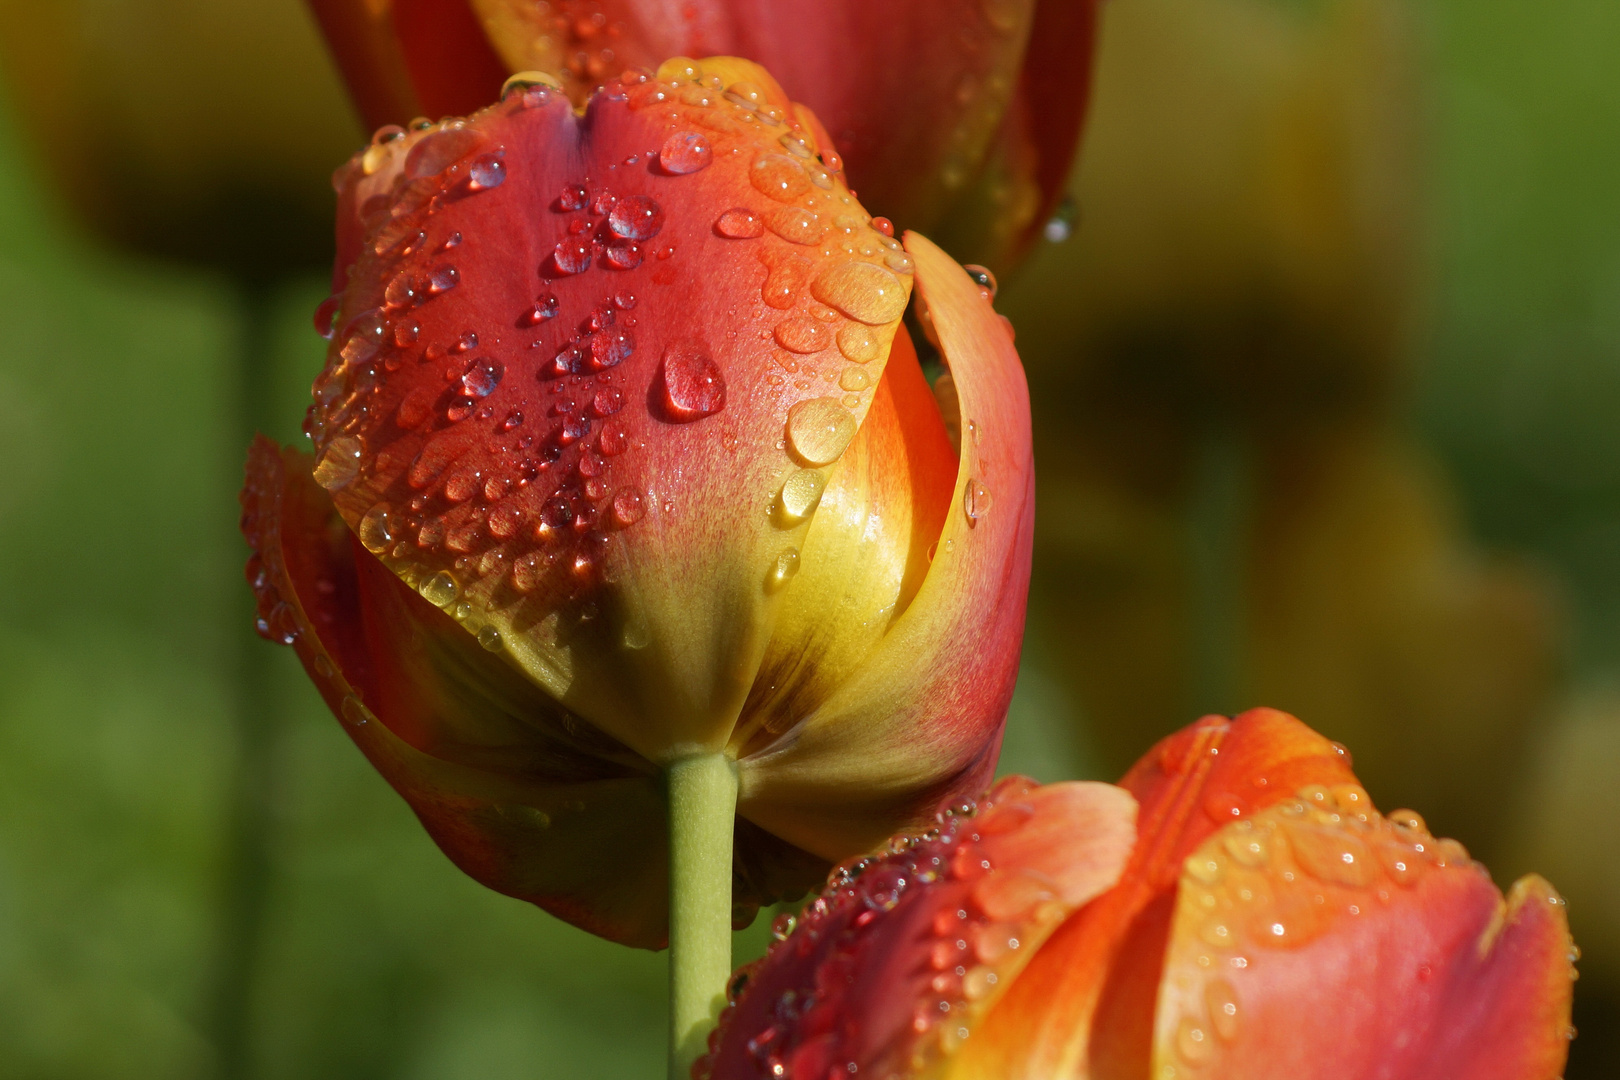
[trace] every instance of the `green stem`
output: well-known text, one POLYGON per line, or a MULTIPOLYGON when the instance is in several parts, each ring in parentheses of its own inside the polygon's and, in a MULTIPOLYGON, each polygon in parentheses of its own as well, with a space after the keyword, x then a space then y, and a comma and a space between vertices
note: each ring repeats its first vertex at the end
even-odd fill
POLYGON ((688 1080, 692 1063, 706 1050, 705 1042, 723 1004, 726 984, 731 972, 731 891, 734 819, 738 788, 736 764, 722 753, 693 756, 674 763, 667 770, 670 841, 670 987, 669 1080, 688 1080))

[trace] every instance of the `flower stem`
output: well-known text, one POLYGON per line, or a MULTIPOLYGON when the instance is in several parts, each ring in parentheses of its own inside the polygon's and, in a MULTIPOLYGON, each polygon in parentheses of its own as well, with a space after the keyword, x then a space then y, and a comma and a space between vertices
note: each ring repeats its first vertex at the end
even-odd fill
POLYGON ((692 1063, 704 1052, 707 1034, 717 1018, 731 971, 731 893, 734 819, 738 788, 736 764, 722 753, 693 756, 674 763, 667 770, 670 841, 670 989, 669 1080, 688 1080, 692 1063))

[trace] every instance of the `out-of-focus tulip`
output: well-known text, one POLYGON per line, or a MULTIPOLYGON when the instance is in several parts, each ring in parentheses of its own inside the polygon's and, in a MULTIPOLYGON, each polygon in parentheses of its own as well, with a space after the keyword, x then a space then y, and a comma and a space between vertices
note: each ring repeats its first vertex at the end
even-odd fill
POLYGON ((341 172, 337 294, 318 315, 337 329, 308 420, 317 461, 260 442, 250 460, 244 519, 265 634, 291 643, 348 731, 455 861, 477 879, 613 939, 655 947, 666 937, 664 768, 693 755, 724 754, 738 770, 735 899, 743 908, 801 890, 828 865, 927 813, 943 794, 981 788, 992 768, 1019 654, 1033 512, 1027 393, 1009 333, 972 278, 923 237, 896 243, 843 186, 811 116, 752 63, 718 58, 666 81, 631 75, 596 94, 582 116, 546 81, 515 80, 500 103, 463 120, 385 130, 341 172), (915 276, 953 380, 962 435, 958 454, 900 321, 915 276))
POLYGON ((1030 243, 1057 201, 1077 144, 1088 91, 1097 6, 1094 0, 851 0, 669 0, 653 3, 610 0, 310 0, 360 107, 372 124, 403 123, 409 116, 466 112, 492 98, 507 73, 533 69, 555 74, 578 104, 604 81, 631 67, 653 69, 672 57, 724 52, 753 60, 770 69, 790 95, 811 107, 825 124, 867 206, 910 227, 934 233, 957 255, 1005 267, 1030 243))
POLYGON ((1573 969, 1564 905, 1544 879, 1524 877, 1504 897, 1455 841, 1434 839, 1410 810, 1382 817, 1355 780, 1343 749, 1272 709, 1230 719, 1210 717, 1164 740, 1121 783, 1139 805, 1134 848, 1121 874, 1120 814, 1078 818, 1061 789, 1005 781, 974 816, 941 818, 940 829, 834 873, 825 892, 757 965, 740 973, 702 1075, 724 1080, 777 1076, 805 1080, 844 1076, 1128 1080, 1348 1077, 1553 1080, 1566 1058, 1573 969))
POLYGON ((238 277, 261 281, 322 265, 329 245, 329 198, 323 179, 354 139, 354 123, 338 81, 325 70, 319 35, 308 14, 293 3, 221 4, 200 0, 62 0, 45 4, 6 0, 0 4, 0 63, 11 107, 41 151, 53 192, 99 234, 142 252, 224 268, 238 277))
POLYGON ((1062 671, 1091 722, 1088 736, 1111 769, 1122 769, 1184 716, 1263 699, 1307 717, 1331 736, 1355 743, 1365 779, 1489 853, 1520 746, 1557 678, 1558 613, 1544 580, 1507 560, 1486 558, 1468 538, 1446 476, 1409 431, 1404 399, 1423 303, 1423 94, 1410 6, 1399 0, 1332 0, 1294 8, 1262 0, 1143 0, 1106 9, 1085 158, 1072 187, 1082 213, 1073 242, 1045 246, 1001 296, 1032 378, 1043 487, 1033 622, 1068 660, 1062 671))

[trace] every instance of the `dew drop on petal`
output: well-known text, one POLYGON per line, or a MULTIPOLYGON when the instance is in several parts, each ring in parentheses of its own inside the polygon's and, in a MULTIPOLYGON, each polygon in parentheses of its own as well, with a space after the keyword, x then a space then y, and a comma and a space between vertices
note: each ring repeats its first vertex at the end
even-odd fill
POLYGON ((906 307, 907 292, 901 280, 888 270, 874 264, 851 259, 832 263, 822 268, 811 284, 812 293, 817 299, 856 320, 871 325, 887 324, 899 319, 906 307))
POLYGON ((638 492, 627 490, 621 490, 614 495, 611 505, 613 522, 620 527, 628 527, 641 519, 645 512, 644 497, 638 492))
POLYGON ((992 501, 990 491, 978 479, 970 479, 965 489, 963 502, 964 512, 970 526, 975 526, 988 512, 992 501))
POLYGON ((879 355, 880 343, 876 333, 868 327, 860 323, 847 323, 837 332, 836 339, 840 352, 852 362, 863 364, 868 363, 879 355))
POLYGON ((732 239, 755 238, 762 236, 765 230, 764 220, 758 214, 745 208, 737 207, 723 212, 716 221, 714 228, 719 235, 732 239))
POLYGON ((686 175, 702 170, 712 162, 713 152, 708 140, 700 133, 687 131, 674 133, 667 138, 659 152, 659 163, 666 172, 678 175, 686 175))
POLYGON ((363 546, 373 553, 381 553, 389 547, 396 537, 391 515, 385 505, 377 504, 367 511, 359 523, 358 534, 363 546))
POLYGON ((574 184, 565 187, 555 201, 555 205, 558 210, 565 212, 575 211, 584 208, 588 202, 588 192, 582 185, 574 184))
POLYGON ((313 472, 314 479, 323 487, 333 490, 346 486, 357 476, 361 457, 363 452, 361 444, 357 438, 345 435, 333 439, 324 450, 313 472))
POLYGON ((986 267, 976 264, 964 264, 963 269, 979 287, 986 300, 993 300, 997 293, 998 287, 997 281, 993 273, 986 267))
POLYGON ((446 608, 460 596, 460 589, 454 577, 448 571, 439 571, 424 580, 418 590, 424 599, 438 607, 446 608))
POLYGON ((472 127, 446 128, 424 137, 408 152, 404 167, 405 175, 412 180, 437 175, 485 142, 485 135, 472 127))
POLYGON ((694 345, 678 344, 666 347, 662 360, 663 405, 670 418, 680 422, 693 421, 719 412, 725 406, 726 388, 722 373, 708 353, 694 345))
POLYGON ((797 402, 789 411, 787 425, 787 446, 794 455, 808 465, 818 467, 832 463, 842 455, 857 430, 857 419, 834 398, 822 397, 797 402))
POLYGON ((788 522, 795 523, 803 520, 813 512, 818 504, 826 485, 826 476, 820 471, 813 468, 796 471, 783 485, 779 502, 781 514, 788 522))
POLYGON ((852 367, 844 370, 839 379, 839 385, 841 389, 851 393, 857 393, 868 388, 870 384, 870 378, 864 369, 857 367, 852 367))
POLYGON ((498 387, 504 371, 503 366, 494 360, 482 359, 473 363, 461 377, 460 382, 462 396, 475 399, 486 397, 498 387))
POLYGON ((798 571, 800 566, 800 553, 796 548, 788 547, 779 554, 767 574, 766 585, 767 591, 772 592, 778 591, 787 584, 798 571))
POLYGON ((783 207, 774 210, 766 216, 766 222, 771 231, 789 242, 806 246, 819 245, 827 230, 819 215, 812 211, 798 207, 783 207))
POLYGON ((486 650, 493 652, 502 649, 502 638, 497 628, 486 625, 479 630, 476 636, 479 645, 486 650))
POLYGON ((821 351, 831 344, 833 336, 825 325, 804 317, 793 317, 779 322, 773 330, 773 337, 783 348, 796 353, 807 354, 821 351))
POLYGON ((475 159, 468 167, 468 176, 467 187, 470 192, 481 192, 500 186, 506 178, 507 170, 506 164, 499 154, 484 154, 475 159))
POLYGON ((340 307, 342 298, 339 294, 328 297, 319 304, 315 311, 313 320, 316 331, 323 338, 329 340, 334 336, 334 321, 340 307))
POLYGON ((665 219, 664 212, 658 203, 650 197, 642 195, 630 195, 617 201, 608 214, 608 227, 616 235, 622 238, 634 240, 646 240, 656 236, 661 229, 665 219))
POLYGON ((581 273, 590 267, 592 256, 592 247, 589 241, 574 236, 557 243, 551 258, 559 274, 570 275, 581 273))
POLYGON ((758 156, 749 168, 750 181, 756 190, 779 202, 793 202, 810 189, 811 182, 804 169, 797 160, 784 154, 766 153, 758 156))

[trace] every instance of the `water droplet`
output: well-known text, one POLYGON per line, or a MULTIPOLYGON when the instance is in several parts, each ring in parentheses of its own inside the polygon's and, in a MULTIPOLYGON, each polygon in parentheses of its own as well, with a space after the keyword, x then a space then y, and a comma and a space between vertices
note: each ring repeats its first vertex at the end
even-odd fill
POLYGON ((779 502, 781 516, 789 523, 796 523, 805 519, 816 509, 825 487, 827 477, 818 470, 799 470, 789 477, 781 490, 779 502))
POLYGON ((804 317, 794 317, 782 321, 774 327, 773 336, 779 345, 793 352, 805 354, 818 352, 828 347, 832 342, 833 335, 825 325, 804 317))
POLYGON ((481 359, 474 362, 460 378, 461 392, 465 397, 479 399, 487 396, 497 388, 503 376, 503 366, 496 361, 488 359, 481 359))
POLYGON ((592 257, 592 246, 588 240, 577 238, 570 238, 559 242, 553 251, 552 260, 558 273, 564 275, 578 274, 589 268, 592 257))
POLYGON ((879 356, 880 344, 877 334, 864 324, 847 322, 838 332, 836 338, 840 352, 850 361, 861 364, 867 363, 879 356))
POLYGON ((501 650, 502 644, 502 638, 498 629, 493 626, 486 625, 478 631, 476 637, 479 645, 486 650, 492 652, 501 650))
POLYGON ((621 490, 614 495, 611 505, 613 522, 620 527, 628 527, 641 519, 645 512, 645 500, 639 492, 628 490, 621 490))
POLYGON ((879 216, 871 219, 871 226, 883 235, 892 238, 894 235, 894 227, 892 223, 888 218, 879 216))
POLYGON ((485 142, 485 135, 472 127, 456 127, 441 130, 423 137, 408 153, 404 167, 405 175, 412 180, 438 175, 452 164, 468 155, 485 142))
POLYGON ((643 195, 632 195, 616 201, 608 215, 608 227, 617 236, 633 240, 646 240, 656 236, 661 229, 665 219, 664 211, 654 199, 643 195))
POLYGON ((808 261, 797 255, 782 257, 778 254, 770 264, 766 280, 762 288, 762 299, 770 307, 782 310, 792 307, 801 292, 810 267, 808 261))
POLYGON ((344 720, 354 726, 362 726, 367 724, 375 718, 369 709, 354 694, 347 694, 340 704, 340 712, 344 720))
POLYGON ((767 575, 766 587, 768 592, 779 591, 798 572, 800 564, 800 554, 796 548, 787 547, 778 555, 767 575))
POLYGON ((430 295, 436 295, 454 288, 459 282, 459 273, 455 266, 447 265, 435 269, 429 276, 428 283, 428 291, 430 295))
POLYGON ((410 320, 402 320, 394 325, 393 336, 395 346, 399 348, 407 348, 415 344, 420 334, 420 324, 410 320))
POLYGON ((546 294, 538 299, 536 303, 519 319, 520 325, 532 326, 556 317, 560 307, 559 301, 554 295, 546 294))
POLYGON ((796 930, 797 920, 792 913, 784 913, 779 915, 771 922, 771 934, 774 940, 779 941, 785 940, 796 930))
POLYGON ((460 589, 453 576, 448 571, 438 571, 425 579, 419 586, 419 593, 429 602, 440 608, 448 607, 460 596, 460 589))
POLYGON ((604 456, 611 457, 623 454, 629 447, 629 441, 628 436, 618 424, 612 423, 604 426, 598 438, 598 449, 604 456))
POLYGON ((1065 198, 1053 216, 1043 226, 1043 236, 1048 242, 1060 243, 1068 240, 1072 234, 1073 225, 1076 215, 1076 204, 1070 195, 1065 198))
POLYGON ((822 397, 797 402, 789 411, 787 423, 787 448, 806 465, 817 467, 830 464, 841 456, 857 430, 857 419, 834 398, 822 397))
POLYGON ((1397 828, 1409 832, 1426 836, 1428 832, 1425 820, 1417 812, 1407 809, 1398 809, 1387 815, 1387 820, 1397 828))
POLYGON ((794 201, 810 189, 811 183, 804 169, 796 159, 783 154, 765 153, 758 156, 751 166, 749 174, 752 185, 760 192, 777 201, 786 203, 794 201))
POLYGON ((659 163, 666 172, 678 175, 686 175, 702 170, 712 162, 713 152, 708 140, 699 133, 688 131, 674 133, 666 139, 659 152, 659 163))
POLYGON ((898 273, 911 274, 914 270, 914 263, 909 255, 902 251, 888 253, 885 257, 885 264, 892 270, 898 273))
POLYGON ((565 212, 576 211, 585 207, 589 201, 588 192, 584 186, 575 184, 566 186, 556 199, 555 205, 558 210, 565 212))
POLYGON ((1230 833, 1223 841, 1223 845, 1232 858, 1242 865, 1251 868, 1256 868, 1265 864, 1269 856, 1269 850, 1266 840, 1256 831, 1249 829, 1230 833))
POLYGON ((819 245, 827 230, 819 215, 812 211, 797 207, 782 207, 771 211, 766 217, 766 222, 771 231, 789 242, 806 246, 819 245))
POLYGON ((640 265, 643 259, 643 253, 640 245, 633 242, 620 242, 607 245, 603 252, 603 262, 612 269, 623 270, 633 269, 640 265))
POLYGON ((1183 1017, 1178 1024, 1175 1042, 1177 1051, 1185 1061, 1196 1064, 1208 1060, 1212 1053, 1213 1047, 1208 1033, 1196 1021, 1189 1017, 1183 1017))
POLYGON ((469 192, 477 193, 500 186, 506 178, 507 172, 506 164, 499 153, 479 155, 468 167, 468 175, 467 188, 469 192))
POLYGON ((902 281, 891 272, 875 264, 849 259, 825 265, 812 282, 812 293, 818 299, 858 321, 872 325, 886 324, 898 320, 903 313, 907 302, 907 292, 902 281))
POLYGON ((667 346, 663 354, 661 374, 665 409, 671 419, 681 422, 694 421, 718 412, 725 406, 726 394, 725 380, 719 368, 706 352, 694 345, 678 344, 667 346))
POLYGON ((988 512, 992 501, 990 491, 977 479, 970 479, 964 492, 963 507, 970 527, 975 526, 988 512))
POLYGON ((327 445, 313 473, 314 479, 323 487, 333 490, 346 486, 357 476, 363 451, 360 441, 356 437, 346 435, 335 438, 327 445))
POLYGON ((504 101, 513 95, 525 93, 532 89, 541 88, 560 91, 563 89, 561 82, 554 76, 546 72, 533 70, 527 70, 512 75, 503 84, 500 94, 500 100, 504 101))
POLYGON ((1217 978, 1210 981, 1204 989, 1204 997, 1210 1019, 1210 1026, 1217 1037, 1230 1043, 1237 1035, 1238 1004, 1235 990, 1228 980, 1217 978))
POLYGON ((714 228, 719 235, 732 239, 755 238, 763 235, 765 228, 763 219, 756 213, 745 208, 738 207, 724 211, 716 221, 714 228))
POLYGON ((867 388, 870 384, 870 378, 864 369, 857 367, 852 367, 844 370, 840 376, 839 381, 840 388, 851 393, 857 393, 867 388))
POLYGON ((328 297, 319 304, 315 311, 313 319, 315 329, 322 338, 330 340, 334 337, 334 320, 340 308, 342 297, 338 295, 333 295, 328 297))
POLYGON ((396 537, 390 513, 385 505, 377 504, 367 511, 359 523, 358 534, 363 545, 374 554, 384 552, 392 543, 396 537))
POLYGON ((997 293, 998 287, 994 274, 986 267, 976 264, 966 264, 962 267, 968 275, 980 288, 981 292, 987 300, 993 300, 997 293))

